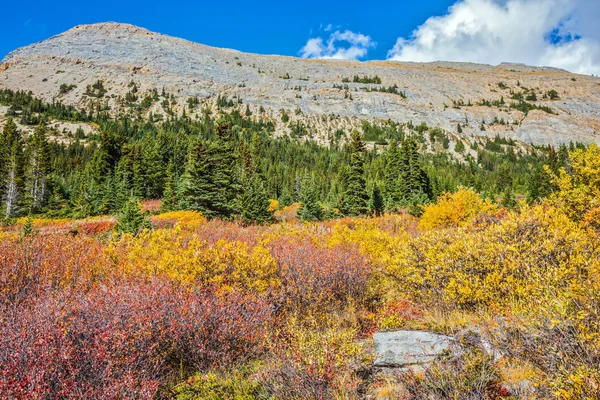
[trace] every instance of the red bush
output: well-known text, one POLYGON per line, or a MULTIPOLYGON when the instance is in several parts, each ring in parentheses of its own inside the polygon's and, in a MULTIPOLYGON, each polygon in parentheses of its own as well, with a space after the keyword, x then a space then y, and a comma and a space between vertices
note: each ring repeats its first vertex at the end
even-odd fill
POLYGON ((41 295, 27 306, 16 306, 6 301, 0 308, 0 398, 152 398, 165 380, 182 369, 195 371, 227 365, 255 356, 262 351, 262 339, 271 316, 270 307, 263 301, 237 294, 218 296, 211 291, 198 293, 164 281, 142 282, 129 281, 116 284, 98 285, 87 292, 68 290, 55 294, 48 292, 41 295))
POLYGON ((284 298, 287 303, 304 309, 326 310, 347 304, 352 300, 359 302, 365 302, 367 295, 367 285, 371 269, 369 262, 362 256, 356 246, 348 244, 336 246, 332 248, 317 246, 308 239, 296 239, 292 240, 282 239, 271 243, 270 251, 279 264, 284 298))

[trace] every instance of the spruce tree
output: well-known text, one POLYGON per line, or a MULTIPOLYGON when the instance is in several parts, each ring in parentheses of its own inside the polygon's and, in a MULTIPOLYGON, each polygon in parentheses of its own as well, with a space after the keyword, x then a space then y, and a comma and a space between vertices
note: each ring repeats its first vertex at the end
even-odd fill
POLYGON ((323 210, 319 201, 319 197, 313 180, 308 177, 308 175, 302 180, 301 191, 301 199, 300 206, 297 212, 297 216, 304 221, 318 221, 323 219, 323 210))
POLYGON ((165 184, 163 191, 163 196, 160 209, 162 213, 163 212, 174 211, 177 207, 177 197, 176 199, 177 191, 176 178, 175 176, 173 163, 170 161, 167 167, 166 173, 165 184))
POLYGON ((414 206, 425 202, 432 197, 432 189, 430 179, 424 170, 421 165, 417 142, 412 135, 404 140, 399 152, 400 166, 399 187, 398 192, 400 193, 403 205, 414 206))
POLYGON ((255 174, 245 180, 243 187, 244 190, 240 197, 239 201, 240 215, 243 222, 247 224, 254 223, 259 223, 259 224, 272 222, 273 218, 273 212, 269 210, 270 201, 265 190, 263 182, 259 175, 255 174))
POLYGON ((355 131, 351 134, 350 149, 350 162, 347 168, 347 173, 344 184, 344 192, 340 204, 340 211, 345 215, 353 216, 364 215, 368 214, 368 203, 369 197, 366 190, 366 182, 364 174, 364 155, 366 148, 362 135, 355 131))
POLYGON ((143 229, 150 229, 151 225, 142 212, 138 198, 131 196, 123 207, 117 217, 117 223, 114 229, 119 233, 129 233, 135 236, 143 229))
POLYGON ((214 194, 214 186, 211 180, 211 167, 207 149, 202 142, 198 140, 191 142, 186 165, 185 171, 181 179, 181 186, 178 191, 179 208, 199 211, 208 218, 217 217, 216 213, 212 209, 212 198, 214 194))
POLYGON ((385 163, 384 184, 385 208, 388 210, 392 211, 396 210, 400 203, 401 197, 399 190, 400 162, 398 144, 396 140, 392 140, 385 155, 386 165, 385 163))
POLYGON ((29 145, 29 160, 27 168, 27 174, 26 193, 30 213, 37 213, 41 212, 47 197, 47 177, 50 171, 50 158, 48 146, 48 141, 46 133, 46 128, 42 122, 35 129, 29 145))
POLYGON ((372 215, 377 216, 382 216, 384 209, 384 200, 378 185, 377 183, 374 183, 373 186, 369 202, 369 210, 372 215))
POLYGON ((238 162, 235 150, 233 131, 226 125, 220 125, 217 130, 216 139, 215 143, 211 143, 209 150, 209 160, 211 168, 212 185, 211 202, 209 210, 213 217, 231 218, 235 213, 234 201, 241 192, 241 186, 239 176, 238 162))
POLYGON ((517 203, 514 193, 511 186, 507 186, 503 192, 502 197, 502 206, 506 207, 508 209, 513 209, 516 207, 517 203))
POLYGON ((23 199, 24 168, 23 157, 23 142, 21 133, 17 128, 12 118, 8 118, 3 129, 1 145, 5 152, 5 156, 3 164, 3 174, 0 178, 2 180, 1 185, 3 190, 2 195, 2 203, 5 218, 11 218, 16 216, 20 213, 23 199))

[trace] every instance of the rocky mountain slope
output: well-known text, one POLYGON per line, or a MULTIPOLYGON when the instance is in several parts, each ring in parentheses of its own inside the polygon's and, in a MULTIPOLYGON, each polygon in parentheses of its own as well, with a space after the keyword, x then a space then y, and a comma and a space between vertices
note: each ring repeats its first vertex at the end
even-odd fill
MULTIPOLYGON (((155 88, 174 94, 174 109, 181 113, 189 97, 199 97, 201 107, 214 108, 218 96, 242 99, 244 110, 247 104, 255 118, 272 119, 280 133, 290 129, 281 119, 282 109, 291 115, 293 120, 304 119, 316 137, 325 138, 333 129, 358 127, 363 119, 378 121, 388 120, 439 127, 462 137, 499 135, 534 144, 557 144, 571 141, 600 143, 600 79, 550 68, 537 68, 513 64, 495 66, 460 63, 406 63, 383 61, 308 60, 291 57, 258 55, 211 47, 164 35, 126 24, 102 23, 79 26, 42 42, 18 49, 7 55, 0 65, 0 88, 30 90, 38 97, 86 107, 90 100, 85 94, 87 87, 102 79, 106 92, 102 97, 112 111, 117 113, 133 81, 143 94, 155 88), (355 78, 379 78, 381 83, 353 82, 355 78), (380 92, 391 87, 394 93, 380 92), (62 84, 70 90, 60 90, 62 84), (259 113, 260 105, 266 110, 259 113)), ((149 111, 160 112, 159 104, 149 111)))

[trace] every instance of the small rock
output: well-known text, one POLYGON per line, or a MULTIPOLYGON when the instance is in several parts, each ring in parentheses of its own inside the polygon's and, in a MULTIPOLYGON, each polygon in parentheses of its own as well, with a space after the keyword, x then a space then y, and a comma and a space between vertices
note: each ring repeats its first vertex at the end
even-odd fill
POLYGON ((439 356, 451 349, 451 345, 455 343, 455 339, 444 335, 423 331, 396 331, 392 332, 376 332, 373 336, 377 358, 373 364, 377 367, 399 367, 401 368, 416 364, 427 364, 432 362, 439 356))

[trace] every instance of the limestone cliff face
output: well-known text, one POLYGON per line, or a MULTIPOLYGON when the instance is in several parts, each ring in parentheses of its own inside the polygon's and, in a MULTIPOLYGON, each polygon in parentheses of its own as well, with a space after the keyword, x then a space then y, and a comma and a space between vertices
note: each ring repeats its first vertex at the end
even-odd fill
POLYGON ((382 61, 365 62, 330 60, 308 60, 290 57, 258 55, 211 47, 164 35, 126 24, 103 23, 79 26, 42 42, 18 49, 7 55, 0 66, 0 88, 30 90, 37 96, 49 101, 56 100, 81 106, 88 101, 84 95, 86 86, 103 79, 111 108, 115 113, 119 108, 118 98, 126 93, 130 82, 135 81, 142 93, 155 87, 175 94, 180 108, 191 95, 199 98, 209 108, 218 94, 241 98, 253 111, 262 106, 266 111, 264 116, 280 122, 279 113, 281 108, 308 121, 318 137, 324 138, 331 129, 358 126, 362 119, 422 123, 456 133, 460 123, 463 137, 501 135, 532 144, 557 144, 572 141, 600 143, 600 79, 551 68, 538 68, 512 64, 494 66, 463 63, 405 63, 382 61), (519 101, 510 98, 520 92, 525 97, 534 93, 538 99, 527 103, 549 107, 553 113, 538 110, 529 111, 527 115, 508 106, 519 101), (352 83, 354 75, 381 78, 381 84, 352 83), (406 96, 370 90, 395 86, 406 96), (503 99, 504 106, 477 105, 484 100, 492 102, 503 99), (61 95, 59 88, 61 84, 77 86, 69 92, 61 95), (332 124, 325 116, 335 115, 339 122, 332 124), (551 99, 544 95, 554 90, 558 97, 551 99), (350 83, 342 83, 343 78, 350 78, 350 83))

